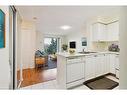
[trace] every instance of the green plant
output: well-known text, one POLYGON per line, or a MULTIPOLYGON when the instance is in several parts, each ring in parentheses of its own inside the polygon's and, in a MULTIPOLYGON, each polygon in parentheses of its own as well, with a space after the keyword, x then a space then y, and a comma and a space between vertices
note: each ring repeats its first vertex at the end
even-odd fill
POLYGON ((47 48, 45 50, 46 53, 49 54, 53 54, 57 52, 57 40, 52 38, 51 40, 51 44, 47 46, 47 48))
POLYGON ((62 47, 62 49, 66 51, 68 46, 67 44, 63 44, 62 47))

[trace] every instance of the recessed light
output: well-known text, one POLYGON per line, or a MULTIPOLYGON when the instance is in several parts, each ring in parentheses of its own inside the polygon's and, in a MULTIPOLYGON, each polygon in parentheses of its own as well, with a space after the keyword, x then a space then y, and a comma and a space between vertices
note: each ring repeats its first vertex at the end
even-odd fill
POLYGON ((60 27, 60 28, 64 30, 68 30, 72 27, 68 25, 64 25, 60 27))

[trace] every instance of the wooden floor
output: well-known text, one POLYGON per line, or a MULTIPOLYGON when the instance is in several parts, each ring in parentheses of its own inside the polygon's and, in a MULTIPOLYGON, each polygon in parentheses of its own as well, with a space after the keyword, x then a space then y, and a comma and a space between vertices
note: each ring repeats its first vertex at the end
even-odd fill
MULTIPOLYGON (((45 82, 47 81, 56 79, 56 73, 57 69, 56 68, 54 69, 44 70, 40 69, 36 70, 38 69, 24 69, 23 72, 23 81, 21 85, 21 87, 23 87, 35 84, 45 82)), ((19 76, 19 71, 18 71, 17 75, 18 74, 17 76, 19 76)))

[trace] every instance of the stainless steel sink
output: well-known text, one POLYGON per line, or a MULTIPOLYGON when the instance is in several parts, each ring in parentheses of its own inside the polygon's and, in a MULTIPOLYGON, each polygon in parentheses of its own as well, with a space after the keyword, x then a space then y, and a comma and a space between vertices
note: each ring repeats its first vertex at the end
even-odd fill
POLYGON ((92 52, 89 51, 85 52, 80 52, 78 53, 85 54, 94 53, 98 53, 96 52, 92 52))

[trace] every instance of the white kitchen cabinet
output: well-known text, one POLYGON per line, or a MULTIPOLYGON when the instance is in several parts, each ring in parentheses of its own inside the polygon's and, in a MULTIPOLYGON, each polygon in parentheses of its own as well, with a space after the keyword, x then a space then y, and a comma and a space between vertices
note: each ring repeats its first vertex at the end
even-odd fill
POLYGON ((110 58, 109 56, 110 66, 110 73, 115 74, 115 67, 116 59, 115 54, 109 54, 110 58))
MULTIPOLYGON (((111 58, 109 54, 96 54, 94 55, 86 56, 85 61, 85 80, 87 80, 101 76, 106 74, 110 72, 110 63, 109 59, 111 58)), ((114 69, 115 71, 115 67, 112 66, 114 69)))
POLYGON ((95 78, 95 68, 96 70, 95 63, 95 59, 94 55, 88 55, 90 56, 86 56, 85 59, 85 80, 89 80, 90 79, 95 78))
POLYGON ((116 77, 119 78, 119 70, 116 69, 116 77))
POLYGON ((116 22, 110 23, 109 24, 95 23, 92 25, 92 41, 98 42, 99 41, 119 41, 119 23, 117 20, 116 22))
POLYGON ((100 55, 96 55, 95 60, 96 60, 95 65, 96 67, 95 76, 98 77, 106 74, 109 73, 109 69, 110 65, 107 60, 108 58, 106 54, 98 54, 100 55))
POLYGON ((119 61, 119 55, 115 55, 116 62, 115 65, 115 73, 117 78, 119 78, 119 68, 120 70, 119 61))
POLYGON ((105 41, 107 37, 106 36, 106 25, 101 23, 95 23, 94 25, 93 23, 92 30, 92 41, 105 41))
POLYGON ((119 22, 117 21, 118 22, 114 22, 107 25, 107 41, 119 41, 119 22))
POLYGON ((109 54, 105 54, 105 55, 104 59, 105 57, 104 61, 105 59, 103 69, 103 73, 106 74, 110 72, 110 62, 109 58, 110 60, 110 55, 109 54))
POLYGON ((115 68, 119 70, 119 55, 115 55, 116 64, 115 62, 115 68))
POLYGON ((99 77, 99 76, 103 75, 103 68, 104 63, 103 59, 104 61, 104 56, 102 55, 95 55, 95 77, 99 77))

